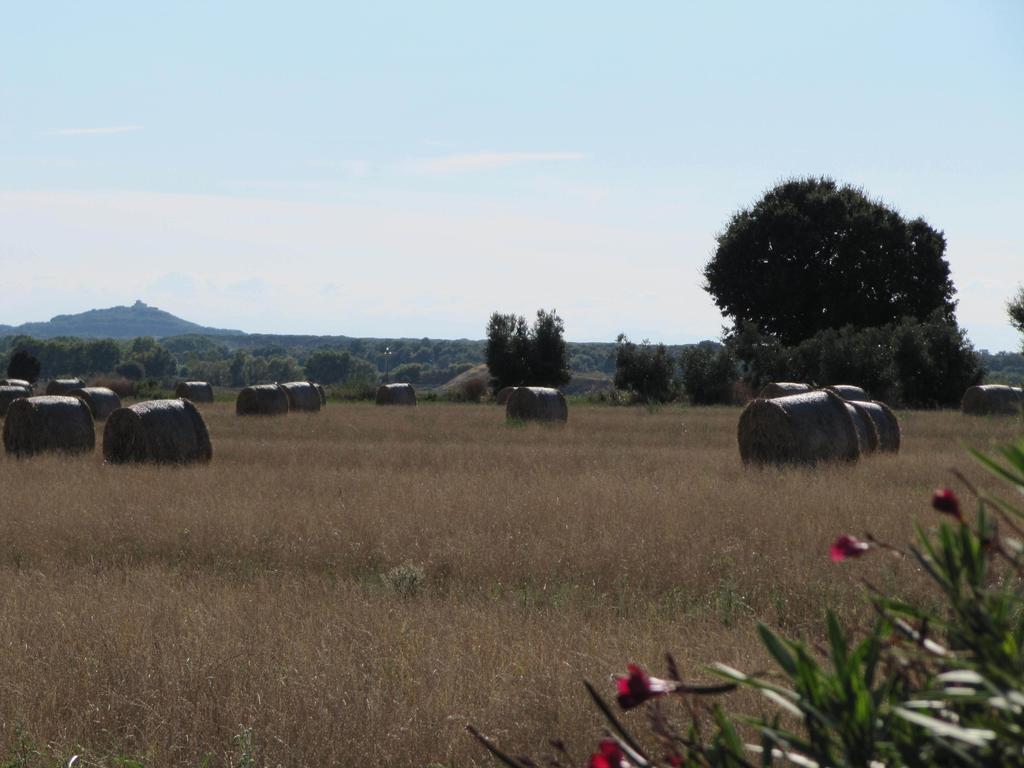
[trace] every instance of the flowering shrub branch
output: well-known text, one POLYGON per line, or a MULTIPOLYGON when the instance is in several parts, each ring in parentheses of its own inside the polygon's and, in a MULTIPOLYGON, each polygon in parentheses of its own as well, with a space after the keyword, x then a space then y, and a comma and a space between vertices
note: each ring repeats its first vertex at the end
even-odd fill
MULTIPOLYGON (((728 768, 783 765, 817 768, 848 766, 1024 766, 1024 512, 997 496, 979 493, 965 480, 965 485, 977 498, 977 513, 970 520, 953 490, 936 490, 931 506, 944 517, 934 533, 918 528, 916 544, 901 550, 870 537, 838 536, 828 554, 834 563, 864 556, 876 549, 895 550, 915 559, 943 598, 942 610, 891 597, 868 585, 867 596, 878 617, 871 630, 858 640, 848 634, 833 611, 826 614, 827 647, 821 654, 760 624, 759 638, 781 672, 782 683, 715 663, 708 669, 726 681, 718 686, 685 685, 671 656, 667 657, 668 677, 655 678, 633 663, 615 679, 618 709, 623 713, 639 708, 646 710, 648 732, 643 746, 616 711, 589 682, 586 687, 606 723, 606 733, 584 764, 572 759, 561 742, 551 742, 557 753, 544 761, 551 767, 630 768, 637 766, 700 766, 728 768), (771 718, 736 718, 729 716, 715 697, 740 687, 761 692, 778 710, 771 718), (669 700, 679 702, 685 712, 683 729, 668 714, 669 700), (739 734, 757 733, 760 743, 747 743, 739 734)), ((991 472, 1024 495, 1024 445, 1002 448, 997 458, 974 454, 991 472)), ((469 730, 497 760, 513 768, 531 768, 538 764, 528 757, 511 757, 471 726, 469 730)))

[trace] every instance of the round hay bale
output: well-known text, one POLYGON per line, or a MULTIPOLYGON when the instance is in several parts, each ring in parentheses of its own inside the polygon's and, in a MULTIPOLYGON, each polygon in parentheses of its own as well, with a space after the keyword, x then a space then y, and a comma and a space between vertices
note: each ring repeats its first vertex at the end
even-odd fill
POLYGON ((116 410, 121 407, 120 397, 111 389, 103 387, 87 387, 70 391, 70 396, 77 397, 83 400, 89 407, 94 419, 98 421, 105 420, 116 410))
POLYGON ((860 402, 853 402, 847 401, 845 405, 853 420, 857 433, 860 451, 862 456, 872 454, 879 448, 879 435, 873 419, 862 406, 860 402))
POLYGON ((769 399, 791 395, 811 391, 810 385, 804 383, 786 382, 773 382, 764 386, 758 396, 763 399, 769 399))
POLYGON ((236 415, 280 415, 287 414, 289 407, 289 399, 285 390, 277 384, 266 384, 245 387, 239 393, 236 399, 236 415))
POLYGON ((69 395, 72 390, 79 389, 85 387, 85 382, 78 378, 74 379, 55 379, 50 381, 46 389, 45 395, 69 395))
POLYGON ((188 399, 146 401, 115 411, 107 420, 103 435, 103 453, 106 461, 113 464, 132 463, 165 463, 180 464, 211 461, 212 446, 206 425, 196 406, 188 399))
POLYGON ((321 406, 325 406, 327 403, 327 397, 325 388, 321 384, 317 383, 311 383, 317 391, 321 402, 321 406))
POLYGON ((863 412, 873 421, 878 437, 877 451, 898 453, 901 445, 901 427, 895 414, 886 404, 878 401, 850 403, 863 412))
POLYGON ((285 391, 288 399, 290 411, 319 412, 322 406, 320 394, 311 382, 288 382, 280 385, 285 391))
POLYGON ((9 378, 7 379, 0 379, 0 386, 12 386, 25 388, 31 392, 33 389, 32 383, 26 380, 20 379, 13 379, 9 378))
POLYGON ((40 396, 15 399, 8 407, 3 430, 3 441, 6 452, 19 457, 26 457, 45 452, 82 453, 92 451, 95 446, 95 436, 92 414, 87 406, 81 399, 68 396, 40 396))
POLYGON ((1021 391, 1017 388, 1004 385, 982 385, 969 387, 962 398, 961 407, 962 413, 972 415, 1021 415, 1022 401, 1021 391))
POLYGON ((415 406, 417 402, 415 391, 411 384, 405 383, 398 383, 394 384, 388 384, 379 386, 376 393, 376 405, 406 405, 415 406))
POLYGON ((543 387, 517 387, 509 394, 506 404, 506 415, 508 419, 567 422, 567 403, 562 393, 556 389, 543 387))
POLYGON ((214 395, 212 386, 208 382, 200 381, 184 381, 178 383, 175 388, 174 395, 177 398, 183 398, 191 400, 194 403, 210 403, 214 402, 214 395))
POLYGON ((871 398, 867 394, 860 386, 838 384, 829 386, 824 388, 833 392, 843 399, 848 401, 871 402, 871 398))
POLYGON ((11 402, 19 398, 31 397, 31 390, 20 386, 9 386, 5 385, 0 387, 0 417, 4 417, 11 402))
POLYGON ((843 400, 832 392, 814 391, 772 399, 756 399, 750 402, 741 414, 738 426, 738 439, 741 457, 745 463, 796 464, 814 464, 827 461, 856 461, 860 455, 859 441, 854 421, 843 400))
POLYGON ((501 405, 506 405, 509 397, 516 387, 509 386, 500 389, 496 395, 496 404, 501 405))

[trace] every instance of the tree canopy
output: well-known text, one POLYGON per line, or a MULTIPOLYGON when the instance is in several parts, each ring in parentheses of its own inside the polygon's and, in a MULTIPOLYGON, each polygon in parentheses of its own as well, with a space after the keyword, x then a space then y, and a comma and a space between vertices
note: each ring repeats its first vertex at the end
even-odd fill
POLYGON ((861 190, 824 178, 801 178, 783 182, 766 193, 752 208, 737 212, 717 239, 717 249, 704 270, 705 286, 724 316, 732 318, 734 332, 753 322, 764 333, 790 346, 825 330, 846 327, 877 327, 909 317, 922 319, 940 312, 950 323, 954 322, 954 288, 945 256, 945 236, 919 218, 907 221, 896 211, 867 197, 861 190))
POLYGON ((529 328, 524 317, 513 314, 492 313, 488 323, 485 357, 492 378, 491 385, 495 392, 506 386, 544 386, 555 387, 567 383, 570 378, 566 343, 564 339, 564 323, 553 308, 550 312, 538 310, 533 326, 529 328))
POLYGON ((41 364, 37 358, 25 351, 18 351, 11 356, 7 369, 7 377, 17 379, 26 380, 33 384, 37 380, 40 374, 41 364))
MULTIPOLYGON (((1024 285, 1021 285, 1013 298, 1007 303, 1007 309, 1012 326, 1020 333, 1024 335, 1024 285)), ((1022 343, 1022 351, 1024 351, 1024 343, 1022 343)))

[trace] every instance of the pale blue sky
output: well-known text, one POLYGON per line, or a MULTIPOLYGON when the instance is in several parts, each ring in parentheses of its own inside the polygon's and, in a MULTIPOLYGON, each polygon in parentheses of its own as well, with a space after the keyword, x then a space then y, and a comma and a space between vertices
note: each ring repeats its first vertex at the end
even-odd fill
POLYGON ((0 269, 5 285, 0 324, 141 299, 198 322, 253 331, 390 336, 481 337, 489 312, 557 307, 573 340, 612 340, 618 332, 674 343, 717 337, 723 320, 701 287, 700 271, 730 214, 788 175, 825 174, 854 183, 913 217, 920 215, 947 234, 962 323, 978 347, 1013 350, 1020 345, 1002 306, 1024 276, 1024 191, 1024 2, 1000 2, 521 3, 503 8, 481 3, 9 3, 0 30, 0 269))

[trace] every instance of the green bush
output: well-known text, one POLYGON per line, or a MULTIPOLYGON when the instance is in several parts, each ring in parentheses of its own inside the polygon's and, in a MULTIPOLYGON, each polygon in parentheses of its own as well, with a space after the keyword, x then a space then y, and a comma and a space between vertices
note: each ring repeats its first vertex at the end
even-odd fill
POLYGON ((638 345, 630 341, 623 333, 617 337, 616 364, 614 383, 617 389, 630 393, 634 400, 643 403, 663 403, 672 400, 676 396, 675 365, 664 344, 653 345, 646 339, 638 345))
POLYGON ((682 376, 683 389, 694 404, 702 405, 727 403, 731 402, 733 387, 738 378, 736 361, 731 352, 726 348, 703 343, 686 349, 681 353, 680 362, 683 371, 682 376))
MULTIPOLYGON (((867 537, 839 536, 829 551, 835 563, 885 550, 913 559, 938 593, 939 601, 904 602, 868 585, 867 597, 877 617, 872 629, 855 638, 832 611, 827 614, 825 647, 787 638, 760 624, 759 637, 778 668, 774 674, 751 675, 718 663, 709 669, 723 681, 714 687, 686 684, 670 656, 666 679, 653 678, 634 664, 616 680, 618 711, 589 683, 586 688, 606 720, 609 734, 590 758, 590 768, 667 765, 730 767, 783 765, 848 767, 877 766, 1024 766, 1024 512, 994 494, 978 494, 976 514, 966 514, 954 492, 946 489, 935 492, 931 506, 945 517, 935 531, 917 530, 917 544, 901 549, 867 537), (773 714, 741 719, 730 716, 719 697, 741 687, 762 693, 775 710, 773 714), (658 755, 645 750, 623 711, 646 708, 647 744, 657 744, 658 755), (677 699, 683 717, 673 717, 666 700, 677 699), (757 742, 740 737, 752 733, 757 742)), ((998 460, 975 454, 996 475, 1024 494, 1024 445, 1003 449, 998 460)), ((470 726, 470 730, 502 763, 517 768, 539 764, 510 756, 470 726)), ((549 764, 564 765, 556 756, 549 764)))
POLYGON ((794 346, 785 346, 772 337, 762 334, 756 326, 748 325, 729 335, 726 345, 739 361, 743 380, 756 391, 769 381, 800 381, 818 385, 844 383, 860 385, 875 398, 899 405, 915 407, 957 406, 966 387, 979 383, 984 376, 984 368, 962 329, 938 313, 923 322, 908 318, 897 324, 866 328, 845 327, 838 330, 824 330, 794 346))

